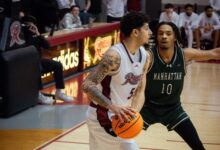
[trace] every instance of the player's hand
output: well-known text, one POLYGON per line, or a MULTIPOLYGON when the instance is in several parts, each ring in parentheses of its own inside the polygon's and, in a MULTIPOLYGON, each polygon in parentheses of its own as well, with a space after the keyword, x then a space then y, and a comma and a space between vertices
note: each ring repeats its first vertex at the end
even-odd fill
POLYGON ((204 31, 205 33, 210 31, 214 28, 209 24, 208 24, 204 26, 204 31))
POLYGON ((127 121, 128 123, 129 119, 129 116, 133 117, 131 116, 133 116, 135 111, 130 107, 126 106, 121 106, 112 104, 108 107, 117 117, 118 115, 118 117, 121 122, 125 122, 127 121))
POLYGON ((29 27, 30 25, 29 30, 37 35, 41 35, 40 34, 36 25, 32 23, 29 23, 29 27))

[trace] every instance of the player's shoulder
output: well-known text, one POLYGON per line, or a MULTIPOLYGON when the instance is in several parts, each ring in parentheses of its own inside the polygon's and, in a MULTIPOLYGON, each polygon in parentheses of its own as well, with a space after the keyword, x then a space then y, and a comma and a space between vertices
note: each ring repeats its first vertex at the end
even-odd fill
POLYGON ((121 62, 121 57, 118 52, 111 48, 107 50, 103 56, 102 59, 97 66, 98 72, 100 71, 100 72, 104 70, 105 70, 105 73, 110 75, 113 72, 119 69, 121 62))
POLYGON ((103 57, 103 59, 108 59, 106 58, 111 59, 111 58, 114 59, 120 59, 121 57, 119 52, 117 48, 116 47, 112 47, 108 49, 105 53, 103 57))

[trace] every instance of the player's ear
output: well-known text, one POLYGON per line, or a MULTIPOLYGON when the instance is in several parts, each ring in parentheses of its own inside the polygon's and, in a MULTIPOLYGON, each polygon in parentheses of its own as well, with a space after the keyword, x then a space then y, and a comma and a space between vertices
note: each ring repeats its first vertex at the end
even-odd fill
POLYGON ((139 32, 139 30, 138 29, 134 29, 133 28, 132 33, 136 38, 138 36, 139 32))

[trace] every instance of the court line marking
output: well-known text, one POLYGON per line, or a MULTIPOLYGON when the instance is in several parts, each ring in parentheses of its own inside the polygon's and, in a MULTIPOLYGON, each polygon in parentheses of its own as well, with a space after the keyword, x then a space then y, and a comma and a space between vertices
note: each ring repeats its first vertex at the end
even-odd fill
MULTIPOLYGON (((208 145, 220 145, 220 143, 215 143, 207 142, 203 142, 203 144, 208 145)), ((185 141, 173 140, 166 140, 169 142, 181 143, 185 143, 185 141)))
POLYGON ((46 147, 51 144, 55 142, 66 135, 75 130, 79 128, 85 124, 87 122, 85 121, 82 122, 74 126, 68 130, 61 134, 55 137, 48 141, 49 142, 44 143, 38 147, 33 150, 41 150, 41 149, 46 147))

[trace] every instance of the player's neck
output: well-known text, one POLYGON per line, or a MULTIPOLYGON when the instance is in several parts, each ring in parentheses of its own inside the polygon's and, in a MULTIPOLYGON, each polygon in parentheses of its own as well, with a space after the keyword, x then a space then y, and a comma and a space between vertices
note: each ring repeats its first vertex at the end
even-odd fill
POLYGON ((160 48, 159 47, 158 52, 161 58, 162 58, 164 62, 169 63, 170 63, 173 57, 175 50, 174 46, 173 48, 169 48, 165 50, 160 48))
POLYGON ((123 40, 123 42, 127 49, 131 54, 135 54, 138 50, 140 46, 141 45, 139 45, 135 42, 133 42, 135 41, 130 39, 127 39, 123 40))

